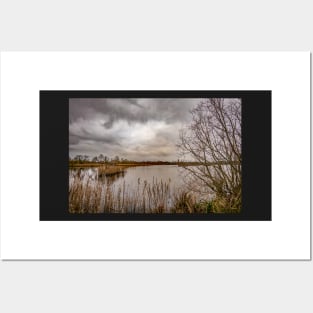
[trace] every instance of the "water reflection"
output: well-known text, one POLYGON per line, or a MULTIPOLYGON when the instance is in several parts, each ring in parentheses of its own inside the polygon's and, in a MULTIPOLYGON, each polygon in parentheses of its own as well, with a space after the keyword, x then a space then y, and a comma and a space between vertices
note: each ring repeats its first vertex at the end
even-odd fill
POLYGON ((110 174, 104 175, 106 174, 100 174, 98 168, 72 168, 74 169, 70 169, 69 173, 70 181, 71 183, 71 179, 76 178, 74 177, 79 178, 84 181, 90 180, 93 181, 97 182, 101 182, 104 184, 111 184, 115 182, 116 180, 124 178, 126 174, 127 170, 126 168, 122 171, 116 173, 110 174))
POLYGON ((175 165, 155 165, 151 166, 143 166, 131 167, 117 173, 112 174, 108 175, 99 175, 99 171, 98 168, 80 168, 70 169, 70 178, 76 176, 80 178, 85 180, 90 179, 94 181, 99 181, 105 183, 116 183, 117 186, 124 183, 128 186, 137 186, 138 182, 138 178, 142 182, 153 183, 157 181, 162 182, 160 181, 166 182, 170 181, 172 186, 181 186, 183 183, 183 178, 181 174, 182 171, 175 165))

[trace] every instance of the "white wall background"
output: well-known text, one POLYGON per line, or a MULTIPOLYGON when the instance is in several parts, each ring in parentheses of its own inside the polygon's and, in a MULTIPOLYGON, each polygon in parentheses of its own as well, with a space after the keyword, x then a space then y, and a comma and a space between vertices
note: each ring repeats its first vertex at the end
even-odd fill
MULTIPOLYGON (((0 264, 0 312, 7 312, 194 312, 281 312, 311 312, 313 308, 311 293, 313 288, 313 262, 103 262, 52 262, 48 261, 2 262, 0 264)), ((0 50, 9 50, 289 50, 313 50, 313 39, 312 1, 193 1, 87 1, 30 1, 7 0, 0 2, 0 50)))

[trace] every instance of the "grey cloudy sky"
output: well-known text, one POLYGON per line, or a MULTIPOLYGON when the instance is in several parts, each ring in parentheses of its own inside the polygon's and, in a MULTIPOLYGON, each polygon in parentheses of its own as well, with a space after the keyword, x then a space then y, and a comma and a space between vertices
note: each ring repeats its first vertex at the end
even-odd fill
POLYGON ((179 129, 184 125, 190 121, 191 116, 189 112, 201 99, 123 99, 82 99, 69 99, 69 148, 70 156, 73 157, 78 154, 88 155, 92 157, 101 153, 111 158, 117 156, 137 161, 144 160, 177 160, 176 144, 178 140, 179 129))

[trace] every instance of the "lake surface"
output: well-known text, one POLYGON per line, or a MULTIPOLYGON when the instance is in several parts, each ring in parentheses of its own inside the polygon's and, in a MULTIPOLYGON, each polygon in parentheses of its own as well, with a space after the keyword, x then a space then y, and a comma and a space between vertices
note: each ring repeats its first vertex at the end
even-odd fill
POLYGON ((131 188, 138 185, 138 179, 141 184, 145 182, 152 184, 156 182, 168 182, 174 187, 180 187, 182 184, 182 177, 178 166, 174 165, 156 165, 152 166, 142 166, 127 168, 124 177, 120 177, 113 183, 117 185, 124 183, 131 188))
MULTIPOLYGON (((153 165, 149 166, 139 166, 126 168, 124 173, 116 175, 105 177, 103 180, 104 183, 111 183, 117 186, 124 184, 124 183, 131 188, 138 185, 138 178, 142 184, 145 180, 147 183, 162 182, 170 182, 173 186, 177 187, 181 187, 183 183, 182 181, 183 177, 182 172, 184 170, 176 165, 153 165)), ((94 180, 101 180, 102 178, 98 177, 98 168, 84 168, 80 169, 70 169, 70 177, 74 173, 80 172, 82 177, 88 177, 94 180)))

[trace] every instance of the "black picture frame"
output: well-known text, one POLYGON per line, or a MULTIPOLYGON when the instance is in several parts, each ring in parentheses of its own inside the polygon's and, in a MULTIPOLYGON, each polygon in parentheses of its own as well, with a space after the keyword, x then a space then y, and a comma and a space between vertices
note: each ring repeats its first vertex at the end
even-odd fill
POLYGON ((43 90, 39 92, 40 120, 40 165, 40 212, 39 217, 40 221, 272 221, 272 212, 271 149, 271 137, 272 121, 271 117, 272 95, 271 90, 251 91, 218 91, 194 90, 190 91, 182 90, 150 90, 86 91, 43 90), (68 165, 69 155, 69 98, 211 98, 242 98, 242 208, 240 213, 224 214, 159 214, 91 213, 77 214, 69 213, 68 209, 69 169, 68 165))

